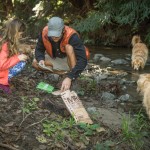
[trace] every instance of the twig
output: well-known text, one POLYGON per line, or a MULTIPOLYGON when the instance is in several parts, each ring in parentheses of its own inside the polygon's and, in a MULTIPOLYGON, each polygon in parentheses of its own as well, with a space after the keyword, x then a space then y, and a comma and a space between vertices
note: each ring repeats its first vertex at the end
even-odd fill
POLYGON ((31 124, 24 129, 28 129, 30 127, 40 123, 45 119, 47 118, 47 116, 45 117, 39 121, 32 124, 31 124))
POLYGON ((4 132, 4 130, 0 125, 0 131, 3 132, 4 132))
MULTIPOLYGON (((23 122, 25 121, 26 118, 31 115, 32 113, 30 113, 24 117, 23 118, 22 122, 20 123, 19 128, 20 128, 23 122)), ((23 113, 24 114, 24 113, 23 113)), ((24 116, 24 115, 23 116, 24 116)))
POLYGON ((45 116, 47 117, 45 117, 39 121, 32 124, 26 127, 25 129, 28 129, 30 127, 40 123, 45 119, 47 118, 50 113, 49 113, 45 116))
POLYGON ((15 142, 16 140, 17 142, 20 137, 21 135, 20 131, 16 139, 15 138, 15 142))
POLYGON ((18 149, 17 149, 11 146, 6 144, 0 143, 0 147, 2 147, 12 150, 20 150, 18 149))
MULTIPOLYGON (((30 113, 25 116, 24 110, 22 114, 23 116, 23 118, 19 126, 19 128, 20 128, 25 119, 33 113, 30 113)), ((24 100, 23 102, 23 109, 24 107, 24 100)))

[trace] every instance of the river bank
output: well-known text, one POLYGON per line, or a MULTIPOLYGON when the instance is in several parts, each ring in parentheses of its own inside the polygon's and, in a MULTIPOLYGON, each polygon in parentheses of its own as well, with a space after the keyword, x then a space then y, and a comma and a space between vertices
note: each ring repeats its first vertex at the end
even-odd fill
MULTIPOLYGON (((87 67, 80 77, 73 84, 71 90, 75 90, 94 123, 93 126, 77 125, 76 124, 68 112, 61 98, 37 89, 36 88, 37 84, 42 81, 43 82, 48 83, 58 89, 62 80, 63 76, 61 76, 35 71, 31 66, 32 59, 29 61, 25 70, 18 76, 12 80, 12 95, 6 95, 1 90, 0 97, 1 106, 0 104, 0 147, 2 150, 6 150, 8 145, 10 149, 23 150, 61 150, 65 149, 70 150, 88 149, 93 150, 93 149, 97 150, 101 149, 105 150, 109 149, 120 150, 138 149, 149 150, 149 136, 150 130, 149 125, 149 121, 142 106, 142 97, 136 91, 136 82, 140 73, 132 71, 130 64, 131 56, 129 51, 124 52, 113 50, 108 51, 99 49, 99 53, 92 53, 91 58, 87 67)), ((148 63, 146 67, 150 67, 148 63)))

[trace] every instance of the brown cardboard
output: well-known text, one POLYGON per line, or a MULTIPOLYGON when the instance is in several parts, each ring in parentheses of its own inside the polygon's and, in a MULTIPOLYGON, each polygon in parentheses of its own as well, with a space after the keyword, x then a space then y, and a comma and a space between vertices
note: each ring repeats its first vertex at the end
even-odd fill
POLYGON ((66 91, 62 93, 61 92, 61 96, 68 110, 74 118, 77 123, 81 122, 84 123, 92 124, 93 123, 84 107, 81 101, 77 95, 74 91, 66 90, 68 91, 66 91))

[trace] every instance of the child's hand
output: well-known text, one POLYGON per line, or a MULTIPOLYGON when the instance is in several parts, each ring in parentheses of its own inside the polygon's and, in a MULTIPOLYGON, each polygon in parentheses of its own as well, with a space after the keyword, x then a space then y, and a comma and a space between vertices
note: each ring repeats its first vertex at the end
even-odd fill
POLYGON ((20 61, 26 61, 28 59, 27 55, 23 54, 20 54, 18 57, 20 61))

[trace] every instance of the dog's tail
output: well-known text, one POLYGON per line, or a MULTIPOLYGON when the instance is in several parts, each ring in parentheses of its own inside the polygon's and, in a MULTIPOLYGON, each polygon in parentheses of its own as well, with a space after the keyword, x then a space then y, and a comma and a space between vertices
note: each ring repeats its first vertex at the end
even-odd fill
POLYGON ((140 36, 136 35, 134 36, 133 36, 132 40, 131 44, 132 42, 132 46, 133 46, 137 43, 141 43, 142 42, 140 36))

